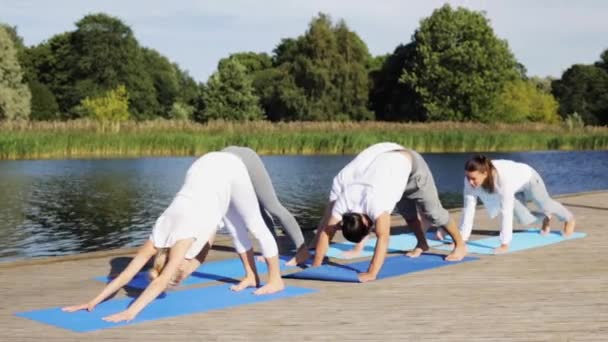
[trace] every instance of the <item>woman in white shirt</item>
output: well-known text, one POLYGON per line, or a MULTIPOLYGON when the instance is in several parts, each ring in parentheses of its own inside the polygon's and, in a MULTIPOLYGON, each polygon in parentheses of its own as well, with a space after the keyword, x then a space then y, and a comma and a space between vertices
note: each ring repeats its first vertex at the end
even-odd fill
POLYGON ((513 219, 515 215, 520 223, 526 225, 532 224, 538 220, 518 198, 521 194, 527 200, 531 200, 545 213, 541 233, 547 235, 550 231, 550 222, 552 214, 557 216, 561 221, 565 221, 563 235, 568 236, 573 233, 575 226, 575 221, 571 212, 550 197, 540 175, 529 165, 508 160, 491 160, 484 156, 479 155, 469 160, 465 165, 464 192, 464 205, 460 228, 463 238, 467 241, 471 234, 477 201, 477 197, 481 199, 488 211, 491 218, 501 215, 500 237, 501 246, 495 249, 495 254, 507 252, 512 239, 513 219))
POLYGON ((231 233, 235 247, 241 259, 246 275, 239 283, 231 288, 236 291, 259 286, 259 280, 253 259, 252 244, 248 237, 247 229, 258 239, 269 269, 268 283, 254 292, 258 294, 267 294, 281 291, 284 287, 280 272, 277 245, 269 229, 265 224, 260 212, 258 201, 246 168, 242 160, 233 154, 224 152, 211 152, 201 157, 189 168, 183 185, 169 206, 158 219, 150 236, 124 271, 104 288, 101 293, 87 303, 66 307, 64 311, 90 310, 128 283, 152 257, 156 256, 151 276, 152 281, 132 305, 124 311, 104 318, 108 322, 131 321, 142 309, 168 287, 177 275, 179 268, 185 263, 201 254, 206 253, 204 247, 223 220, 231 233))
POLYGON ((432 175, 426 163, 419 154, 398 144, 386 142, 372 145, 357 155, 354 160, 344 167, 334 179, 325 214, 318 227, 316 250, 313 266, 318 266, 322 263, 330 241, 337 229, 341 229, 344 236, 347 240, 358 243, 366 236, 374 225, 377 240, 373 258, 368 271, 359 274, 359 280, 365 282, 375 279, 383 264, 387 252, 390 235, 390 215, 395 207, 413 229, 418 241, 416 248, 407 255, 411 257, 417 257, 429 249, 418 214, 433 225, 446 228, 456 243, 455 249, 445 259, 457 261, 466 255, 466 247, 453 220, 450 219, 449 214, 441 205, 432 175))

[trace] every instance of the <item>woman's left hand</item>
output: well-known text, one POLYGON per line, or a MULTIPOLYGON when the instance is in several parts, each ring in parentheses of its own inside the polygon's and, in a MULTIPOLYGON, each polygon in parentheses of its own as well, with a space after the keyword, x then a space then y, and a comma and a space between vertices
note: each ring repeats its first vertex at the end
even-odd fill
POLYGON ((132 313, 128 310, 126 310, 119 313, 112 315, 104 317, 103 320, 107 322, 111 322, 115 323, 124 322, 122 321, 128 322, 134 319, 136 315, 132 313))

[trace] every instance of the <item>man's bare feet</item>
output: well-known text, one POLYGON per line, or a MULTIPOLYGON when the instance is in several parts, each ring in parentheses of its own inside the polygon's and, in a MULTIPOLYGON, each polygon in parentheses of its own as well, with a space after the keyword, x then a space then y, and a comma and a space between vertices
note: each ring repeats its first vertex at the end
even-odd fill
POLYGON ((575 228, 575 221, 576 220, 572 219, 568 221, 567 220, 564 226, 563 234, 561 234, 565 237, 569 237, 574 232, 575 228))
POLYGON ((502 254, 507 253, 509 249, 509 245, 503 244, 502 245, 494 249, 494 254, 502 254))
POLYGON ((456 247, 450 254, 446 256, 445 260, 450 261, 459 261, 463 259, 466 256, 467 252, 467 247, 465 243, 463 246, 456 247))
POLYGON ((550 233, 551 229, 550 225, 551 221, 551 216, 547 216, 543 219, 541 231, 541 235, 547 235, 550 233))
POLYGON ((254 275, 251 276, 247 276, 241 280, 238 284, 231 286, 231 290, 236 292, 241 291, 247 288, 252 287, 257 287, 259 284, 259 282, 254 275))
POLYGON ((286 263, 287 266, 294 266, 306 263, 306 261, 310 258, 311 254, 308 250, 308 246, 302 245, 297 251, 295 256, 286 263))
POLYGON ((267 284, 256 290, 254 292, 255 295, 262 295, 271 294, 282 291, 285 288, 283 280, 279 277, 278 279, 270 281, 267 284))
POLYGON ((422 253, 430 249, 428 245, 419 245, 415 247, 415 249, 411 251, 406 253, 406 256, 413 258, 419 257, 422 253))

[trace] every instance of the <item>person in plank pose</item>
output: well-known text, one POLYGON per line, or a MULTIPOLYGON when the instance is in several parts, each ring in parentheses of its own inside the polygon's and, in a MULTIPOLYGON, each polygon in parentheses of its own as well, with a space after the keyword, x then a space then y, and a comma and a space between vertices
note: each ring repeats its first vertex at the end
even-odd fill
POLYGON ((482 155, 478 155, 469 160, 465 164, 464 191, 463 189, 464 201, 463 213, 459 229, 464 239, 469 240, 472 230, 477 198, 481 199, 488 211, 491 218, 501 215, 500 237, 501 245, 493 251, 498 254, 507 252, 512 239, 513 223, 514 215, 521 224, 528 225, 540 220, 530 212, 524 203, 531 199, 544 213, 541 234, 550 234, 550 224, 552 215, 556 215, 560 220, 565 222, 563 230, 563 236, 570 236, 575 230, 575 221, 572 213, 561 204, 551 198, 540 175, 529 165, 508 160, 492 160, 482 155), (524 200, 523 204, 519 199, 524 200))
POLYGON ((246 275, 240 282, 232 287, 235 292, 250 287, 256 287, 260 285, 255 265, 252 246, 247 230, 252 233, 259 242, 269 270, 268 283, 254 291, 255 294, 269 294, 284 290, 284 284, 280 273, 277 244, 261 215, 255 192, 245 165, 239 157, 225 152, 211 152, 201 157, 190 166, 183 185, 169 206, 157 220, 149 238, 139 249, 136 255, 123 272, 107 285, 96 297, 82 304, 64 307, 64 311, 91 310, 125 285, 135 276, 150 259, 156 255, 151 273, 152 281, 129 308, 118 313, 103 318, 108 322, 131 321, 141 310, 169 286, 184 263, 206 252, 204 247, 215 232, 223 219, 233 238, 235 248, 241 259, 246 275))
POLYGON ((359 281, 364 282, 374 280, 383 265, 387 252, 390 235, 390 215, 395 207, 413 229, 417 239, 417 247, 406 254, 410 257, 418 257, 429 248, 418 214, 432 225, 444 227, 456 243, 453 250, 445 259, 453 262, 460 260, 466 255, 466 247, 454 221, 450 219, 449 213, 441 205, 432 175, 426 163, 419 154, 395 143, 385 142, 373 145, 364 150, 342 169, 334 179, 325 213, 318 227, 316 248, 313 266, 320 266, 328 249, 330 240, 339 228, 347 240, 358 243, 369 234, 370 230, 374 227, 377 240, 372 260, 367 272, 359 273, 359 281))

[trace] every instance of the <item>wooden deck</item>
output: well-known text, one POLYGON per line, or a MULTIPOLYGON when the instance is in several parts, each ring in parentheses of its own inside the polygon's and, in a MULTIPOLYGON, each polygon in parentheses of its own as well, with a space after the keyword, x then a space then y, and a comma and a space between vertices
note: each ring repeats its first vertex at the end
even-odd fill
MULTIPOLYGON (((477 261, 382 280, 365 284, 346 284, 310 281, 285 280, 289 284, 319 289, 315 294, 205 313, 165 319, 87 333, 75 333, 14 316, 16 312, 77 303, 89 299, 104 286, 91 278, 120 268, 129 258, 130 249, 72 257, 0 264, 0 341, 217 341, 289 341, 312 340, 438 341, 608 341, 608 222, 608 192, 597 192, 559 198, 576 214, 578 229, 589 235, 585 238, 502 256, 486 256, 477 261)), ((489 222, 481 209, 476 218, 476 227, 497 226, 497 221, 489 222)), ((235 256, 224 249, 212 252, 212 260, 235 256)), ((554 229, 561 229, 561 224, 554 222, 554 229)), ((117 297, 127 295, 122 291, 117 297)), ((453 214, 458 219, 459 211, 453 214)))

